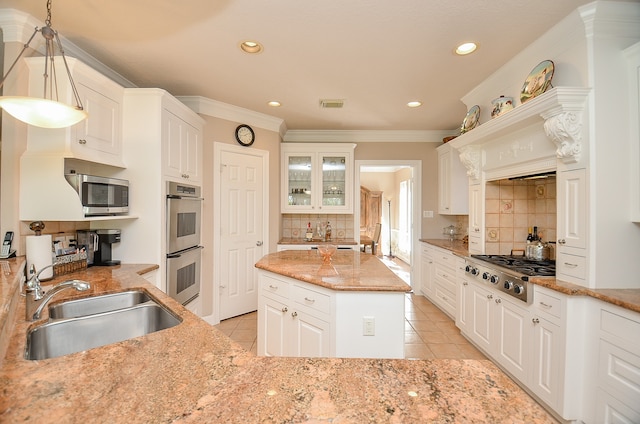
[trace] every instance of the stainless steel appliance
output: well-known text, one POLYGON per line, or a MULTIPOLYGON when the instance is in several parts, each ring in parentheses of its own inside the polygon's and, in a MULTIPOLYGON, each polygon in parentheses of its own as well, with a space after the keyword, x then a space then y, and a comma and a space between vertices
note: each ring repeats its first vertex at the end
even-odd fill
POLYGON ((166 208, 167 230, 167 260, 166 265, 167 279, 167 294, 185 306, 199 295, 200 287, 201 253, 200 237, 202 201, 200 187, 192 186, 180 183, 167 182, 167 204, 166 208))
POLYGON ((548 261, 531 260, 527 259, 522 256, 502 255, 471 255, 466 261, 465 272, 480 281, 522 301, 530 304, 532 300, 528 293, 528 282, 530 277, 555 277, 555 261, 546 260, 548 261))
POLYGON ((129 211, 129 182, 126 180, 87 175, 85 174, 67 174, 65 177, 70 185, 74 188, 80 198, 85 216, 102 216, 127 214, 129 211))
POLYGON ((117 243, 121 241, 121 230, 117 229, 100 229, 96 231, 98 239, 98 247, 94 254, 94 265, 112 266, 119 265, 122 261, 112 259, 112 244, 117 243))
POLYGON ((76 235, 77 246, 81 249, 84 248, 87 254, 87 265, 91 267, 94 263, 94 259, 95 253, 99 248, 98 235, 96 231, 86 230, 77 230, 76 235))

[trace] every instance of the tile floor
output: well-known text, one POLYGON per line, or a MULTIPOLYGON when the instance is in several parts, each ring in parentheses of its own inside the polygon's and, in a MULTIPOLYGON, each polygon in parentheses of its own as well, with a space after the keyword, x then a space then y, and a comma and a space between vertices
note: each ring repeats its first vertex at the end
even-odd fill
MULTIPOLYGON (((438 308, 423 296, 407 293, 405 301, 405 359, 485 359, 487 358, 463 337, 453 321, 438 308)), ((257 350, 257 311, 220 322, 216 327, 246 349, 255 354, 257 350)), ((407 265, 397 259, 393 259, 389 268, 403 278, 407 278, 407 265)))

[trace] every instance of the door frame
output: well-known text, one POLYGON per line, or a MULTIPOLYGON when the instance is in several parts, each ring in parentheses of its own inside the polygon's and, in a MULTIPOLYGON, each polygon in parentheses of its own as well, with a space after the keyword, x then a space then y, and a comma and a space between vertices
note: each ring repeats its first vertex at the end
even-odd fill
MULTIPOLYGON (((360 170, 362 166, 409 166, 412 170, 412 226, 411 237, 412 237, 410 258, 411 262, 410 267, 410 279, 412 289, 419 278, 419 267, 416 265, 419 258, 417 254, 420 248, 421 228, 422 221, 421 216, 422 203, 421 199, 422 189, 422 169, 421 171, 422 161, 418 160, 355 160, 355 174, 354 172, 356 193, 358 192, 360 185, 360 170)), ((359 244, 359 231, 356 230, 360 228, 360 195, 354 195, 354 234, 357 238, 359 244)))
POLYGON ((222 169, 221 156, 223 152, 228 152, 242 155, 258 157, 262 159, 263 173, 262 177, 263 187, 264 205, 262 213, 263 219, 263 245, 268 251, 269 239, 269 152, 265 150, 236 146, 231 144, 219 142, 214 142, 213 173, 213 226, 212 231, 213 249, 213 310, 211 315, 202 318, 214 326, 220 322, 220 310, 219 306, 220 298, 220 287, 221 251, 220 247, 221 241, 220 226, 221 206, 221 178, 217 178, 222 169))

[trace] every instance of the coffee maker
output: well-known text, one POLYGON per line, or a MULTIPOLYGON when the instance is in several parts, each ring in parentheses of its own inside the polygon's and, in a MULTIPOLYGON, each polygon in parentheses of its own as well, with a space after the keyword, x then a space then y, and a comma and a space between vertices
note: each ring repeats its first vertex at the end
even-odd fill
POLYGON ((112 266, 119 265, 122 261, 112 259, 112 244, 120 242, 121 238, 121 230, 117 229, 100 229, 96 231, 98 243, 98 247, 94 254, 94 265, 112 266))

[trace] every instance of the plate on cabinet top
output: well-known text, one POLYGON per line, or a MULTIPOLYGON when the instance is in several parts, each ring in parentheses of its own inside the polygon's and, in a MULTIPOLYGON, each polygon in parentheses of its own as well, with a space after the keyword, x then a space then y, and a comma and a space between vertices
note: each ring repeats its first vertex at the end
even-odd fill
POLYGON ((554 63, 550 60, 544 60, 534 67, 525 81, 522 87, 520 96, 521 104, 543 93, 552 86, 551 82, 554 72, 554 63))
POLYGON ((463 134, 471 130, 477 126, 479 120, 480 112, 480 107, 477 105, 475 105, 470 108, 465 117, 461 126, 461 130, 459 131, 463 134))

